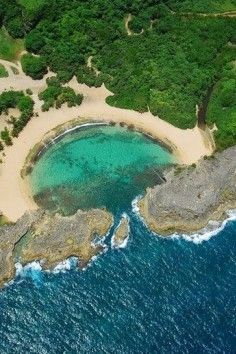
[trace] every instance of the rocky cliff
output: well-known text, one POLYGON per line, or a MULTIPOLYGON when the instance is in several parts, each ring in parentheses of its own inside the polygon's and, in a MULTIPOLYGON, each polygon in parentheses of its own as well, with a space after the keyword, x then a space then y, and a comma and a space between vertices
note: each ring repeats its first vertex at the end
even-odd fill
POLYGON ((149 228, 153 231, 162 234, 171 234, 176 231, 179 232, 190 232, 198 230, 207 225, 209 220, 218 220, 224 217, 225 212, 236 207, 236 147, 232 147, 210 158, 201 160, 198 165, 184 168, 177 167, 167 174, 165 183, 148 190, 146 195, 139 202, 140 213, 149 228))
POLYGON ((75 256, 79 258, 81 267, 88 262, 91 258, 101 250, 102 246, 93 242, 98 237, 104 237, 113 223, 113 216, 105 210, 95 209, 94 210, 84 211, 78 210, 75 215, 64 217, 58 214, 51 215, 41 210, 31 213, 27 213, 13 225, 8 225, 0 227, 0 286, 14 277, 15 273, 15 262, 20 261, 23 265, 33 261, 43 261, 42 266, 47 269, 55 266, 60 262, 71 256, 75 256))

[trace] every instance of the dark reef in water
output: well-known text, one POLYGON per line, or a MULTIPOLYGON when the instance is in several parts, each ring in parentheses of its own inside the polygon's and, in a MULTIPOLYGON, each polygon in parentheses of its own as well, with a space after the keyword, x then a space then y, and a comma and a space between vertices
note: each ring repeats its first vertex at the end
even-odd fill
POLYGON ((173 232, 189 232, 196 231, 206 226, 209 220, 219 220, 223 217, 225 212, 236 207, 236 147, 232 147, 207 159, 202 159, 197 166, 191 166, 182 169, 178 167, 167 175, 167 182, 148 190, 147 194, 139 203, 140 212, 145 221, 152 231, 163 234, 173 234, 173 232))

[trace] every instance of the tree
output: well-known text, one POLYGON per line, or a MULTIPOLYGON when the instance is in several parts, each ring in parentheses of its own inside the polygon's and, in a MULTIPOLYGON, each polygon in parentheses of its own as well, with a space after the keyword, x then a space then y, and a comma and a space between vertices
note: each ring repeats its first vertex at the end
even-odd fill
POLYGON ((12 145, 12 141, 8 130, 6 127, 2 132, 1 130, 1 138, 5 143, 5 144, 9 146, 10 145, 12 145))
POLYGON ((23 20, 19 17, 17 17, 10 20, 7 25, 7 29, 10 35, 14 38, 23 38, 25 34, 24 25, 23 20))
POLYGON ((45 59, 42 57, 33 56, 32 54, 26 54, 22 56, 21 61, 22 68, 26 75, 30 76, 34 79, 42 79, 43 77, 47 72, 47 67, 45 59))

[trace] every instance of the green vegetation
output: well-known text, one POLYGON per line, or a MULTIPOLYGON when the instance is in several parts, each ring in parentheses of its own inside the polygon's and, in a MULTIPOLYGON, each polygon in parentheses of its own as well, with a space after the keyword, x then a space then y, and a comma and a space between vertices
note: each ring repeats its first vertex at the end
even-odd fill
POLYGON ((21 62, 22 68, 25 73, 25 74, 30 76, 34 79, 42 79, 43 77, 47 72, 47 67, 45 59, 42 57, 35 56, 31 54, 24 54, 21 59, 21 62))
POLYGON ((0 226, 4 226, 5 225, 10 224, 9 220, 7 219, 8 218, 3 215, 0 215, 0 226))
POLYGON ((7 146, 8 146, 12 145, 12 140, 10 136, 9 130, 6 127, 0 134, 1 138, 7 146))
MULTIPOLYGON (((11 134, 13 137, 17 137, 31 118, 33 114, 33 110, 34 102, 30 97, 25 95, 22 91, 5 91, 0 96, 0 115, 4 112, 7 113, 9 108, 18 108, 21 113, 18 119, 12 117, 11 123, 13 127, 11 134)), ((1 139, 4 141, 6 145, 11 145, 11 140, 10 133, 7 128, 1 132, 1 139)))
POLYGON ((214 83, 228 60, 232 59, 235 54, 233 48, 230 54, 225 57, 226 46, 236 27, 234 22, 226 19, 193 18, 189 19, 167 14, 152 25, 154 30, 142 36, 127 37, 104 47, 99 55, 97 64, 98 68, 113 78, 106 86, 116 95, 108 98, 109 104, 125 108, 135 109, 142 112, 149 109, 155 115, 159 116, 174 125, 181 128, 193 128, 196 123, 196 104, 201 105, 209 87, 214 83))
POLYGON ((12 66, 11 67, 12 72, 16 75, 19 75, 19 71, 16 67, 12 66))
POLYGON ((39 11, 46 2, 46 0, 18 0, 18 3, 26 10, 35 12, 39 11))
POLYGON ((60 108, 63 103, 67 103, 68 107, 76 106, 81 104, 84 96, 80 95, 81 94, 76 95, 73 89, 69 87, 62 87, 60 83, 56 77, 51 77, 53 78, 47 79, 47 81, 48 87, 42 92, 39 95, 39 99, 44 101, 44 105, 43 103, 42 108, 43 111, 47 111, 52 107, 60 108))
POLYGON ((13 39, 7 32, 3 27, 1 30, 0 28, 0 59, 2 59, 15 62, 19 58, 19 54, 24 50, 24 44, 23 40, 19 39, 13 39))
MULTIPOLYGON (((225 72, 228 66, 236 57, 236 18, 205 16, 198 16, 200 12, 210 13, 236 10, 236 0, 165 0, 161 1, 153 0, 146 1, 138 0, 131 1, 125 0, 73 0, 69 1, 61 0, 10 0, 0 0, 0 21, 14 38, 24 38, 26 48, 31 54, 27 54, 22 57, 22 67, 26 74, 36 79, 42 78, 47 71, 47 67, 57 74, 58 81, 66 84, 75 74, 79 82, 98 87, 103 83, 115 94, 107 98, 108 103, 115 106, 132 109, 142 112, 149 110, 154 114, 180 128, 193 128, 196 124, 196 105, 201 105, 210 87, 214 87, 207 114, 207 122, 217 124, 216 142, 219 150, 234 143, 235 107, 231 99, 235 76, 229 78, 225 72), (133 16, 129 26, 134 33, 144 32, 138 35, 128 36, 125 27, 125 19, 129 13, 133 16), (93 55, 93 63, 101 73, 97 76, 93 69, 87 67, 87 59, 93 55), (191 16, 183 14, 191 11, 191 16)), ((50 85, 40 96, 44 102, 43 109, 46 110, 53 106, 59 107, 65 101, 73 105, 77 99, 70 89, 57 85, 50 85)))
POLYGON ((8 77, 8 73, 5 68, 1 63, 0 65, 0 78, 8 77))
POLYGON ((234 0, 185 0, 181 1, 171 0, 168 3, 172 10, 176 11, 189 12, 195 12, 212 13, 216 13, 232 11, 236 11, 236 1, 234 0))
POLYGON ((90 87, 94 86, 95 87, 99 87, 101 86, 103 82, 109 82, 109 76, 102 73, 101 72, 98 76, 93 69, 86 67, 88 66, 82 66, 77 72, 77 79, 79 83, 85 84, 89 86, 90 87))
POLYGON ((226 67, 220 79, 215 86, 213 93, 212 98, 209 105, 207 115, 207 124, 216 124, 217 131, 215 131, 215 138, 218 149, 222 150, 228 147, 236 144, 236 71, 235 64, 232 63, 226 67))

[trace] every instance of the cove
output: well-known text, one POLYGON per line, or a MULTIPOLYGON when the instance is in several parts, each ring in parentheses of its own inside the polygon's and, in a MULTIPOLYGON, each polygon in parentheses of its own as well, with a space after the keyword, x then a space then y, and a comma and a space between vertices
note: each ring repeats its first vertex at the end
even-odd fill
POLYGON ((133 199, 138 195, 144 192, 147 187, 151 187, 162 182, 162 170, 174 162, 174 158, 168 150, 141 133, 116 126, 97 126, 80 127, 73 131, 67 133, 47 146, 36 163, 30 176, 30 183, 34 199, 38 205, 52 212, 59 212, 65 215, 72 215, 79 209, 100 208, 104 207, 115 213, 129 208, 133 199))

